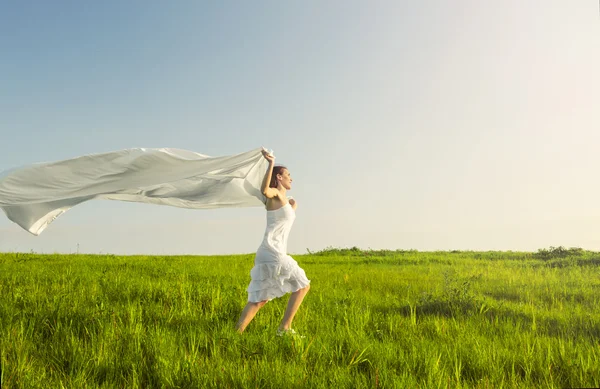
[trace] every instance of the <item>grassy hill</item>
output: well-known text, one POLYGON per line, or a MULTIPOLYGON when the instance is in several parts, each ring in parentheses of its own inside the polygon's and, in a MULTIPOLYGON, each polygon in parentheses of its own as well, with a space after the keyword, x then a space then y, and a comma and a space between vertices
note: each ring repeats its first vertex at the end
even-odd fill
POLYGON ((305 339, 275 337, 288 298, 271 301, 259 313, 242 336, 233 329, 247 298, 246 290, 254 255, 218 256, 139 256, 0 254, 0 376, 2 388, 193 388, 200 387, 317 388, 324 387, 447 388, 600 387, 600 253, 557 247, 532 253, 510 252, 434 252, 334 249, 294 256, 313 283, 293 325, 305 339))

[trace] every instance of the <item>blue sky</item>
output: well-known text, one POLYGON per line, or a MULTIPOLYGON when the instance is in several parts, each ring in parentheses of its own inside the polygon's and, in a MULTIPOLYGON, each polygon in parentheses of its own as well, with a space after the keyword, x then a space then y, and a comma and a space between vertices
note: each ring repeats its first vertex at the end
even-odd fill
MULTIPOLYGON (((600 23, 597 1, 454 1, 400 2, 396 1, 210 2, 184 0, 170 3, 158 1, 92 2, 58 1, 5 2, 0 4, 0 121, 0 169, 132 147, 176 147, 211 155, 233 154, 264 146, 274 149, 279 162, 288 165, 295 181, 292 193, 299 203, 298 217, 290 239, 290 251, 297 253, 333 246, 356 246, 376 248, 535 250, 540 247, 563 245, 600 249, 600 211, 596 179, 600 156, 596 149, 600 139, 600 23)), ((265 222, 262 209, 194 211, 138 204, 98 201, 75 207, 53 223, 40 237, 33 237, 4 218, 0 219, 0 251, 70 252, 80 247, 81 252, 200 254, 253 252, 260 243, 265 222)))

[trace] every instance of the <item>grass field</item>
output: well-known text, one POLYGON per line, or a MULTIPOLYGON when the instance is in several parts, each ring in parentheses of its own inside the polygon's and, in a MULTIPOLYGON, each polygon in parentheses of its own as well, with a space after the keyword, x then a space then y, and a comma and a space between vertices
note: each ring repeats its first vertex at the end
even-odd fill
POLYGON ((495 252, 464 252, 364 251, 354 248, 294 256, 313 283, 293 325, 306 339, 282 338, 274 336, 288 298, 272 301, 263 308, 242 336, 233 329, 247 298, 246 292, 253 256, 176 257, 0 254, 0 379, 2 388, 326 388, 451 388, 599 387, 600 379, 600 254, 576 249, 553 248, 535 253, 495 252))

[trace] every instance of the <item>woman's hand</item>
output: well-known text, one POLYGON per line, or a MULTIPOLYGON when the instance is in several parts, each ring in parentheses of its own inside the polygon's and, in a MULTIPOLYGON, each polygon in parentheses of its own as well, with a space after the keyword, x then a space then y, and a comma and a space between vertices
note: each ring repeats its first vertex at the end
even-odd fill
POLYGON ((266 160, 269 161, 270 164, 274 164, 275 157, 271 154, 265 149, 263 149, 262 152, 263 155, 266 160))

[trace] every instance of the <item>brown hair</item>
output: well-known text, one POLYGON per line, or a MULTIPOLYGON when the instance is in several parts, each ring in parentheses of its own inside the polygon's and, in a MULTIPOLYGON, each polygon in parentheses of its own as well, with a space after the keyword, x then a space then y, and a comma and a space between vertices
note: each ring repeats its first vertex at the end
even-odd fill
POLYGON ((278 184, 277 177, 278 174, 283 174, 283 171, 287 169, 285 166, 279 165, 273 168, 271 179, 269 187, 273 188, 277 188, 278 184))

